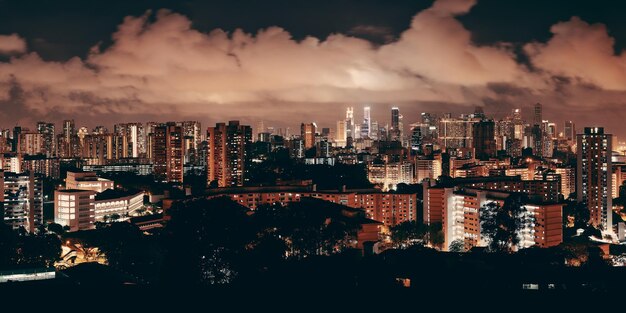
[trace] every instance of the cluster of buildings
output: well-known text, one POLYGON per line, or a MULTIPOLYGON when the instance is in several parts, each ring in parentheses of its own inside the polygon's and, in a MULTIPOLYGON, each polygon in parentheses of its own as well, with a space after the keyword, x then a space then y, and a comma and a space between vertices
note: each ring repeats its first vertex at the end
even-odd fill
POLYGON ((69 172, 68 170, 65 188, 54 191, 54 219, 55 223, 68 227, 70 231, 87 230, 95 228, 95 222, 100 222, 105 221, 114 216, 121 218, 127 217, 129 213, 134 211, 143 207, 145 192, 137 190, 127 190, 115 189, 114 182, 107 179, 100 178, 93 172, 69 172))
POLYGON ((41 223, 41 177, 59 178, 63 163, 81 168, 84 172, 68 172, 64 189, 55 191, 55 221, 76 230, 92 228, 94 223, 114 215, 124 216, 142 205, 143 192, 120 193, 113 182, 96 176, 101 172, 130 172, 140 175, 153 175, 156 181, 184 187, 186 173, 205 175, 208 196, 225 195, 252 209, 261 204, 294 202, 304 198, 316 198, 364 210, 368 218, 390 227, 406 221, 423 220, 425 224, 442 223, 445 239, 444 250, 455 240, 462 240, 468 248, 485 244, 480 235, 479 209, 489 203, 502 203, 512 193, 528 194, 526 206, 529 217, 533 221, 524 232, 520 248, 536 245, 548 248, 562 241, 562 208, 565 198, 588 204, 591 214, 591 224, 610 234, 614 232, 612 199, 618 196, 620 186, 625 179, 626 157, 612 151, 614 138, 599 127, 585 128, 578 134, 573 122, 566 120, 560 132, 556 123, 543 119, 541 104, 534 104, 526 121, 520 108, 498 120, 488 117, 479 107, 473 113, 462 115, 422 113, 418 121, 405 127, 399 107, 391 107, 389 123, 380 123, 372 118, 371 107, 364 107, 362 121, 357 121, 354 108, 350 106, 335 128, 321 127, 312 122, 301 123, 299 134, 291 134, 290 129, 267 127, 261 120, 254 129, 237 121, 222 122, 205 129, 196 121, 158 123, 154 122, 116 124, 111 132, 101 125, 89 131, 84 127, 77 129, 72 120, 63 121, 61 134, 56 133, 54 123, 39 122, 34 131, 20 127, 3 131, 0 137, 0 165, 4 172, 4 219, 13 225, 27 225, 31 229, 41 223), (303 164, 362 164, 373 189, 323 191, 301 186, 280 186, 256 187, 251 184, 250 169, 254 163, 266 161, 271 153, 283 149, 289 157, 303 164), (402 190, 401 184, 423 184, 423 195, 402 190), (17 196, 22 202, 9 202, 17 196), (27 190, 16 194, 10 190, 27 190))

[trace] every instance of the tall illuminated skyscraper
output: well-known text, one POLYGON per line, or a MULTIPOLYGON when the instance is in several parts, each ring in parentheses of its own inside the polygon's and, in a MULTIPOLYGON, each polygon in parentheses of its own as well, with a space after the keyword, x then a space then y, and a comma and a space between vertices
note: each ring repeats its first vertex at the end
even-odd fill
POLYGON ((337 121, 337 128, 336 132, 335 139, 336 146, 341 147, 345 147, 347 143, 347 134, 346 121, 344 120, 339 120, 341 121, 337 121))
POLYGON ((566 139, 570 141, 572 141, 576 138, 576 134, 575 123, 572 121, 565 121, 563 134, 566 139))
POLYGON ((348 138, 354 138, 355 134, 354 133, 354 114, 353 107, 348 107, 346 111, 346 120, 345 118, 346 124, 346 141, 347 139, 348 138))
POLYGON ((612 135, 604 133, 603 127, 585 127, 583 133, 577 135, 577 201, 586 204, 590 212, 590 224, 597 227, 600 226, 607 231, 612 231, 612 148, 612 135))
POLYGON ((41 122, 37 122, 37 132, 42 134, 43 140, 43 152, 47 157, 51 157, 56 155, 55 134, 55 126, 53 123, 41 122))
POLYGON ((363 122, 361 128, 361 137, 368 138, 370 137, 371 125, 371 110, 369 106, 365 106, 367 107, 364 107, 364 117, 363 122))
POLYGON ((540 103, 536 103, 534 106, 533 115, 533 125, 542 125, 543 120, 542 113, 542 106, 540 103))
POLYGON ((301 138, 304 142, 304 145, 305 149, 309 149, 315 146, 315 139, 316 131, 317 127, 315 123, 302 123, 301 126, 301 138))
POLYGON ((400 140, 401 133, 400 126, 400 115, 399 108, 394 106, 391 110, 391 126, 389 131, 391 139, 391 140, 396 141, 400 140))

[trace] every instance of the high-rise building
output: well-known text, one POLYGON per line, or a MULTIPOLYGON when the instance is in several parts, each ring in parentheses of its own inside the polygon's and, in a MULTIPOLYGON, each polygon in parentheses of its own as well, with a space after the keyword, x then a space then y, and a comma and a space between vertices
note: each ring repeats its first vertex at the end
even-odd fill
POLYGON ((424 133, 422 130, 428 126, 420 123, 416 123, 418 124, 412 124, 411 127, 411 138, 410 145, 412 154, 421 154, 422 152, 422 145, 424 133))
POLYGON ((75 126, 74 120, 63 120, 63 132, 57 141, 57 148, 59 151, 59 156, 63 158, 71 158, 76 157, 80 155, 80 144, 79 140, 75 126))
POLYGON ((41 122, 37 122, 37 132, 42 134, 43 140, 43 153, 48 157, 52 157, 56 155, 55 129, 55 125, 53 123, 41 122))
POLYGON ((536 103, 533 108, 533 126, 536 125, 542 125, 543 120, 542 113, 542 106, 540 103, 536 103))
POLYGON ((152 147, 153 151, 152 153, 154 169, 154 175, 164 181, 176 183, 183 183, 183 133, 182 128, 174 123, 168 123, 156 127, 153 136, 154 142, 152 147))
POLYGON ((600 127, 585 127, 583 133, 577 135, 577 200, 586 204, 590 212, 590 223, 596 227, 600 227, 606 231, 612 232, 612 199, 611 195, 612 185, 612 135, 604 133, 604 128, 600 127))
POLYGON ((368 165, 368 178, 371 183, 381 185, 384 191, 395 189, 398 184, 402 183, 409 184, 413 183, 413 165, 409 162, 397 162, 399 163, 373 164, 368 165))
POLYGON ((496 156, 495 128, 495 122, 488 120, 483 120, 473 124, 472 131, 473 129, 473 142, 475 150, 475 158, 483 160, 488 160, 488 159, 496 156))
POLYGON ((575 123, 572 121, 565 121, 564 128, 564 133, 563 131, 564 138, 568 140, 569 141, 574 141, 576 137, 576 132, 575 123))
POLYGON ((2 183, 0 185, 3 189, 0 193, 4 219, 5 223, 15 229, 22 227, 27 231, 33 233, 43 222, 43 181, 40 175, 31 172, 19 174, 11 172, 4 172, 2 183))
MULTIPOLYGON (((244 125, 240 125, 239 121, 229 121, 229 124, 221 123, 217 123, 215 127, 208 127, 207 132, 208 151, 207 154, 207 182, 210 186, 215 181, 219 187, 239 186, 243 186, 247 179, 248 165, 250 154, 250 148, 252 140, 252 131, 250 126, 244 125)), ((314 131, 313 133, 312 143, 315 144, 314 131)))
POLYGON ((19 141, 21 136, 19 135, 21 134, 23 130, 21 126, 15 126, 13 130, 12 139, 12 152, 16 152, 16 154, 19 150, 19 141))
POLYGON ((347 134, 346 121, 344 120, 339 120, 341 121, 337 121, 337 129, 336 133, 335 142, 336 146, 341 147, 345 147, 347 143, 347 134))
POLYGON ((145 147, 146 139, 146 133, 144 128, 141 123, 122 123, 114 125, 114 133, 120 136, 125 136, 127 139, 128 148, 127 149, 129 157, 138 158, 146 154, 146 145, 145 147))
POLYGON ((19 148, 18 152, 23 155, 33 155, 42 154, 44 151, 44 142, 42 133, 32 132, 22 132, 20 135, 19 144, 19 148))
POLYGON ((390 139, 393 141, 399 141, 400 139, 401 134, 400 127, 400 115, 399 108, 397 107, 392 107, 391 112, 391 125, 389 131, 390 135, 390 139))
POLYGON ((314 123, 302 123, 301 126, 301 137, 304 142, 304 145, 305 149, 309 149, 315 146, 315 139, 317 127, 318 126, 314 123))
POLYGON ((353 107, 348 107, 346 111, 346 117, 345 121, 346 125, 346 141, 348 141, 348 137, 349 138, 355 139, 354 126, 354 114, 353 107))
POLYGON ((191 138, 192 142, 192 148, 197 151, 199 147, 204 138, 203 137, 201 123, 198 121, 185 121, 177 123, 177 126, 182 126, 183 136, 191 138))
POLYGON ((367 107, 364 107, 364 117, 363 122, 361 128, 361 137, 364 138, 370 138, 371 122, 371 109, 369 106, 365 106, 367 107))
POLYGON ((256 127, 253 128, 253 141, 257 141, 259 137, 259 134, 264 133, 267 131, 263 120, 261 120, 257 122, 256 127))
POLYGON ((117 160, 127 158, 128 156, 129 145, 127 141, 127 137, 111 133, 107 133, 103 134, 89 134, 84 137, 80 156, 86 162, 92 165, 104 165, 107 160, 117 160))
POLYGON ((453 118, 449 115, 439 120, 438 137, 442 148, 448 149, 465 148, 471 148, 473 138, 472 125, 477 121, 473 119, 463 118, 453 118))

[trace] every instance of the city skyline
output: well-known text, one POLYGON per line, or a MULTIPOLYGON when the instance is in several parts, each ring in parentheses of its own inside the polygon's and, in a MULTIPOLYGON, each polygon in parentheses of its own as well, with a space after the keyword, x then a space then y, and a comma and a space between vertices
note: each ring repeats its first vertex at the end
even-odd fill
MULTIPOLYGON (((518 36, 514 26, 504 22, 499 37, 485 30, 490 19, 481 18, 502 8, 492 1, 440 0, 411 5, 400 1, 397 9, 371 3, 356 11, 355 25, 342 25, 336 29, 315 25, 311 20, 303 27, 285 17, 259 17, 248 22, 236 17, 226 23, 212 15, 204 19, 207 10, 192 4, 197 11, 165 1, 140 10, 141 4, 124 9, 115 9, 99 32, 89 35, 68 34, 68 38, 81 37, 80 43, 67 44, 50 34, 31 29, 15 18, 29 12, 17 4, 6 3, 9 23, 0 23, 0 125, 33 124, 39 120, 59 121, 68 118, 85 121, 86 126, 113 123, 122 116, 124 121, 175 120, 200 120, 205 126, 226 120, 238 120, 253 125, 260 118, 275 126, 295 128, 298 124, 280 125, 294 115, 329 126, 336 123, 335 112, 343 111, 347 106, 371 106, 373 117, 394 105, 403 110, 406 125, 420 113, 436 111, 459 113, 480 105, 490 112, 505 112, 539 102, 544 105, 544 115, 551 120, 575 120, 581 126, 603 126, 620 138, 626 134, 619 126, 626 116, 623 108, 626 85, 626 71, 621 63, 624 39, 619 31, 623 26, 602 3, 561 5, 564 10, 548 17, 538 16, 541 22, 518 36), (378 8, 382 15, 367 25, 378 8), (403 18, 403 23, 389 17, 392 13, 403 18), (600 117, 597 109, 614 113, 600 117), (596 16, 586 13, 595 8, 596 16)), ((520 8, 519 18, 535 16, 527 11, 531 3, 512 2, 507 12, 520 8)), ((318 9, 310 8, 312 17, 332 9, 321 4, 318 9)), ((76 4, 75 10, 88 16, 93 13, 76 4)), ((306 13, 287 5, 287 11, 302 15, 306 13)), ((546 6, 546 10, 557 11, 558 4, 546 6)), ((358 4, 349 2, 344 6, 358 8, 358 4)), ((269 4, 262 12, 280 4, 269 4)))
POLYGON ((501 293, 525 300, 533 293, 552 295, 621 292, 626 274, 626 90, 626 23, 621 14, 626 6, 603 0, 582 3, 568 0, 343 0, 339 1, 281 0, 235 0, 39 1, 0 0, 0 289, 55 297, 45 305, 52 310, 69 297, 91 299, 73 291, 91 292, 93 286, 122 291, 135 304, 169 303, 147 297, 154 290, 206 290, 199 298, 207 309, 216 290, 270 290, 280 305, 293 298, 281 288, 316 296, 326 308, 335 308, 319 296, 320 289, 356 305, 382 301, 363 298, 364 292, 389 290, 414 309, 437 296, 471 296, 472 301, 451 301, 466 306, 483 298, 491 306, 501 293), (41 288, 47 292, 23 292, 23 287, 41 288), (146 290, 143 296, 131 297, 136 290, 146 290))

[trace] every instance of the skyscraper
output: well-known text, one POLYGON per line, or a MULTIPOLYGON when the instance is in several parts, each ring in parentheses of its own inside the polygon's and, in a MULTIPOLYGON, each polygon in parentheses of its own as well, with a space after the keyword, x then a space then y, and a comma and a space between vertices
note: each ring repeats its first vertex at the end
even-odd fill
POLYGON ((183 134, 182 127, 174 125, 176 123, 167 123, 167 124, 156 127, 153 136, 154 141, 152 147, 153 151, 152 155, 153 159, 154 171, 155 176, 164 181, 176 183, 183 183, 183 134))
POLYGON ((543 120, 542 115, 542 106, 540 103, 536 103, 534 106, 533 115, 533 125, 542 125, 543 120))
POLYGON ((336 146, 341 147, 345 147, 347 143, 347 136, 346 121, 344 120, 339 120, 341 121, 337 121, 337 127, 335 141, 336 146))
POLYGON ((182 126, 183 136, 191 138, 193 145, 193 150, 198 150, 200 144, 203 140, 202 129, 200 121, 185 121, 177 123, 177 126, 182 126))
POLYGON ((495 128, 495 122, 488 120, 484 120, 474 123, 472 128, 473 132, 473 143, 474 145, 476 158, 483 160, 487 160, 492 157, 496 156, 495 128))
POLYGON ((252 130, 250 126, 244 125, 240 125, 239 121, 229 121, 228 126, 224 123, 217 123, 215 127, 208 127, 207 132, 208 151, 207 154, 207 184, 210 185, 215 181, 219 187, 239 186, 243 186, 247 179, 249 156, 252 139, 252 130))
POLYGON ((77 129, 76 131, 74 120, 63 120, 63 131, 61 139, 58 143, 57 146, 59 150, 59 155, 63 158, 71 158, 79 156, 80 152, 80 146, 79 139, 77 136, 77 129))
POLYGON ((145 138, 146 134, 144 127, 141 123, 122 123, 120 124, 114 124, 114 132, 118 135, 127 137, 128 147, 128 151, 129 157, 137 158, 146 154, 145 138))
POLYGON ((53 123, 41 122, 37 122, 37 132, 42 134, 43 140, 43 152, 47 157, 51 157, 56 155, 55 140, 55 126, 53 123))
POLYGON ((354 116, 353 107, 348 107, 346 111, 346 120, 345 118, 346 124, 346 143, 348 140, 348 138, 355 138, 354 129, 354 116))
POLYGON ((18 152, 23 155, 33 155, 42 154, 44 150, 44 145, 43 134, 36 132, 22 132, 20 135, 18 152))
POLYGON ((315 146, 315 139, 316 131, 317 127, 315 123, 302 123, 301 126, 301 137, 304 142, 304 145, 305 149, 309 149, 315 146))
POLYGON ((606 231, 612 232, 612 162, 611 158, 612 150, 612 135, 604 133, 603 127, 585 127, 583 133, 577 135, 577 194, 578 201, 586 204, 590 212, 590 223, 594 226, 599 226, 606 231))
POLYGON ((565 121, 564 128, 564 139, 565 137, 568 141, 572 141, 576 138, 576 134, 575 123, 572 121, 565 121))
POLYGON ((397 107, 392 107, 391 112, 391 126, 389 132, 390 132, 390 136, 392 141, 398 141, 400 138, 400 117, 399 108, 397 107))
POLYGON ((370 137, 371 123, 371 111, 369 106, 365 106, 367 107, 364 107, 364 117, 363 122, 361 128, 361 137, 364 138, 368 138, 370 137))
POLYGON ((22 227, 27 231, 33 233, 43 222, 43 181, 40 175, 31 172, 29 173, 18 174, 10 172, 5 172, 0 177, 2 181, 0 184, 2 200, 3 217, 5 223, 15 229, 22 227))

